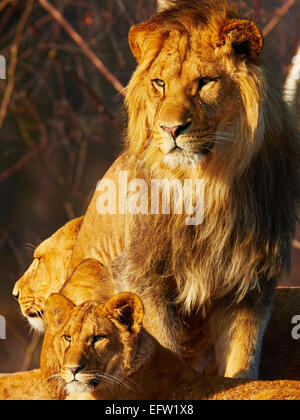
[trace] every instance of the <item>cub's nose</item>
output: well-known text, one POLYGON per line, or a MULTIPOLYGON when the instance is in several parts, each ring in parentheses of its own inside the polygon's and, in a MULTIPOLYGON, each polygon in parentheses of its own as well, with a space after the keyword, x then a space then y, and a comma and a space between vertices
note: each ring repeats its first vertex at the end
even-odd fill
POLYGON ((174 138, 178 137, 177 136, 176 134, 179 130, 181 126, 179 124, 178 126, 171 127, 163 126, 160 127, 174 138))
POLYGON ((73 366, 66 366, 66 369, 70 371, 74 376, 74 377, 81 371, 85 368, 85 365, 81 365, 83 366, 75 366, 77 367, 73 366))
POLYGON ((175 139, 185 130, 191 125, 191 122, 189 122, 185 124, 171 126, 161 125, 161 128, 165 131, 175 139))

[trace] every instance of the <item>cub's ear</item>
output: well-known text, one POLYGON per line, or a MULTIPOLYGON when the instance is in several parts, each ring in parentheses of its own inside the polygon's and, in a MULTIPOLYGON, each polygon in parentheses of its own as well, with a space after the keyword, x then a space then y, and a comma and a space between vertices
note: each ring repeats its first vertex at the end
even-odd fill
POLYGON ((69 319, 71 311, 75 308, 75 305, 68 299, 58 294, 52 294, 48 299, 46 305, 45 314, 45 318, 47 325, 53 326, 58 326, 65 325, 69 319))
POLYGON ((142 323, 144 315, 144 310, 143 305, 139 297, 133 294, 129 293, 120 293, 112 298, 106 303, 105 308, 107 313, 111 319, 118 327, 122 329, 130 332, 139 333, 142 327, 142 323))
POLYGON ((224 46, 230 49, 234 53, 236 57, 256 62, 263 48, 264 42, 263 37, 260 31, 256 25, 252 22, 248 20, 237 19, 233 19, 221 29, 217 43, 217 46, 220 47, 224 46))

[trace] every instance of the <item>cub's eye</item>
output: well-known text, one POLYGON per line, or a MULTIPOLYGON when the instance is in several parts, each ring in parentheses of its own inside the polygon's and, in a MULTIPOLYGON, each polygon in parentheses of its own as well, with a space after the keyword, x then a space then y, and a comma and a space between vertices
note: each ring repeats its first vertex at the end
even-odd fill
POLYGON ((71 336, 65 335, 61 338, 63 338, 63 340, 70 343, 72 340, 71 336))
POLYGON ((104 335, 97 335, 93 337, 92 343, 93 345, 105 339, 106 338, 108 337, 104 335))
POLYGON ((199 80, 198 91, 202 91, 200 90, 205 86, 206 86, 215 81, 216 80, 208 77, 204 77, 199 80))
POLYGON ((153 80, 152 81, 153 85, 158 88, 164 88, 165 86, 165 82, 163 80, 159 79, 155 79, 153 80))

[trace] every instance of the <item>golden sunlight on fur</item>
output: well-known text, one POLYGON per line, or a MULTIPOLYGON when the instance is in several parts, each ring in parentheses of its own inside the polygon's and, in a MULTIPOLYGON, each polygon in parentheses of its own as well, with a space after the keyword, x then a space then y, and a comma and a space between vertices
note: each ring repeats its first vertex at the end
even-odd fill
MULTIPOLYGON (((65 391, 63 398, 82 400, 157 400, 161 399, 188 400, 229 400, 300 399, 300 382, 280 381, 269 382, 228 379, 217 377, 205 377, 195 372, 175 354, 164 348, 150 335, 144 329, 142 323, 144 313, 142 303, 137 296, 127 293, 123 293, 113 297, 105 304, 93 301, 76 306, 69 300, 59 295, 52 295, 47 302, 46 316, 51 326, 55 352, 58 362, 51 373, 65 391)), ((38 371, 0 379, 0 399, 14 398, 35 399, 49 395, 37 387, 40 380, 38 371), (21 376, 25 386, 28 380, 32 376, 32 389, 28 393, 19 394, 21 376), (13 387, 12 377, 18 378, 13 387)), ((63 393, 60 397, 51 395, 48 399, 62 399, 63 393)))
POLYGON ((28 372, 22 372, 14 374, 6 375, 0 375, 0 401, 9 400, 47 400, 51 399, 51 398, 43 386, 41 378, 41 370, 35 370, 28 372))
MULTIPOLYGON (((164 348, 144 329, 142 323, 144 314, 143 305, 138 297, 127 292, 113 297, 104 303, 95 300, 76 306, 68 299, 60 295, 52 295, 47 303, 45 316, 48 322, 42 354, 42 358, 48 362, 48 369, 42 376, 40 370, 4 376, 0 376, 0 400, 78 399, 109 399, 114 400, 135 399, 166 399, 261 400, 300 399, 300 383, 296 381, 278 381, 270 382, 227 379, 213 376, 205 377, 195 372, 175 354, 164 348), (50 390, 48 384, 52 381, 59 385, 50 390)), ((274 330, 270 332, 286 338, 291 326, 286 323, 294 311, 287 304, 292 304, 295 310, 299 305, 299 290, 292 296, 292 290, 279 289, 275 300, 278 304, 278 308, 274 310, 275 320, 269 324, 274 330), (282 325, 276 315, 280 310, 284 317, 282 325)), ((275 357, 276 363, 293 364, 293 353, 286 359, 278 360, 278 348, 264 347, 262 360, 270 361, 275 357)), ((280 377, 283 373, 275 365, 275 371, 280 377)), ((282 348, 282 343, 278 341, 276 345, 282 348)), ((284 350, 283 357, 288 356, 284 350)), ((264 342, 267 346, 273 343, 264 342)), ((270 366, 266 365, 265 373, 270 366)))
POLYGON ((13 291, 13 295, 18 299, 23 316, 25 317, 33 328, 41 332, 44 330, 43 314, 45 309, 45 304, 49 296, 53 293, 58 293, 63 285, 67 278, 67 270, 73 250, 75 241, 83 221, 83 216, 69 222, 49 238, 40 244, 35 251, 34 256, 34 260, 26 272, 16 284, 13 291))
MULTIPOLYGON (((186 215, 175 214, 171 199, 171 214, 117 214, 100 214, 96 206, 102 191, 97 189, 88 210, 74 247, 69 274, 85 259, 95 258, 111 271, 112 288, 117 292, 129 291, 141 296, 146 308, 145 327, 164 346, 182 355, 189 364, 202 373, 217 373, 222 376, 254 379, 258 377, 262 340, 270 316, 273 294, 278 280, 288 273, 290 266, 290 250, 296 222, 296 209, 299 197, 299 137, 293 117, 281 97, 281 89, 261 34, 254 23, 242 17, 235 7, 222 0, 166 0, 160 2, 160 11, 149 20, 133 27, 129 35, 129 43, 138 65, 127 88, 126 105, 128 112, 128 126, 125 150, 105 175, 105 179, 114 181, 118 191, 120 186, 119 171, 127 171, 128 181, 141 178, 150 188, 152 180, 203 180, 205 184, 205 216, 202 225, 186 226, 186 215)), ((190 195, 190 202, 195 198, 195 193, 190 195)))
MULTIPOLYGON (((91 259, 87 259, 82 262, 74 271, 72 275, 66 282, 62 288, 59 295, 54 295, 58 301, 68 301, 75 305, 80 305, 87 301, 97 301, 98 303, 107 301, 108 297, 112 296, 114 292, 111 288, 111 284, 106 281, 107 272, 99 261, 91 259)), ((54 372, 60 364, 57 358, 57 354, 56 350, 54 337, 57 332, 57 326, 63 323, 64 319, 68 319, 68 313, 62 314, 62 322, 56 313, 57 317, 50 316, 49 311, 45 315, 45 323, 47 327, 45 333, 41 357, 41 361, 42 375, 44 386, 48 393, 57 399, 63 399, 66 395, 64 386, 61 383, 55 376, 56 372, 54 372)), ((74 318, 74 328, 76 328, 76 322, 82 323, 84 319, 74 318)), ((48 300, 52 303, 52 294, 48 300)), ((47 307, 49 307, 49 303, 47 300, 47 307)))

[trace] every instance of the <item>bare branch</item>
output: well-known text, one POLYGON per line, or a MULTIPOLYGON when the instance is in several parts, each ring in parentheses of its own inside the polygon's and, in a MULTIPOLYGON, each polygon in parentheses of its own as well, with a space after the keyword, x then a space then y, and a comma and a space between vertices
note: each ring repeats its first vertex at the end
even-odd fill
POLYGON ((2 0, 0 3, 0 12, 9 4, 14 2, 14 0, 2 0))
POLYGON ((47 0, 38 0, 42 7, 60 24, 73 40, 81 49, 82 51, 102 74, 113 86, 120 94, 124 96, 125 92, 125 88, 120 82, 108 69, 103 63, 90 48, 86 42, 74 29, 69 23, 56 8, 51 5, 47 0))
POLYGON ((40 152, 45 149, 48 142, 47 129, 46 131, 45 127, 33 105, 27 101, 28 109, 30 109, 32 115, 36 121, 39 127, 42 139, 39 145, 31 149, 17 162, 9 168, 0 174, 0 184, 16 172, 23 168, 23 167, 29 160, 35 156, 40 152))
POLYGON ((271 20, 265 27, 262 32, 264 36, 265 37, 269 35, 271 31, 275 28, 282 18, 287 14, 290 9, 296 2, 296 0, 287 0, 283 5, 282 7, 278 9, 274 16, 271 20))
POLYGON ((15 79, 15 73, 17 65, 19 48, 21 41, 23 32, 31 12, 33 7, 34 0, 28 0, 26 6, 25 10, 22 16, 19 24, 17 28, 16 33, 11 49, 11 60, 8 72, 8 83, 2 102, 0 110, 0 131, 1 131, 3 124, 7 111, 12 94, 14 89, 15 79))

